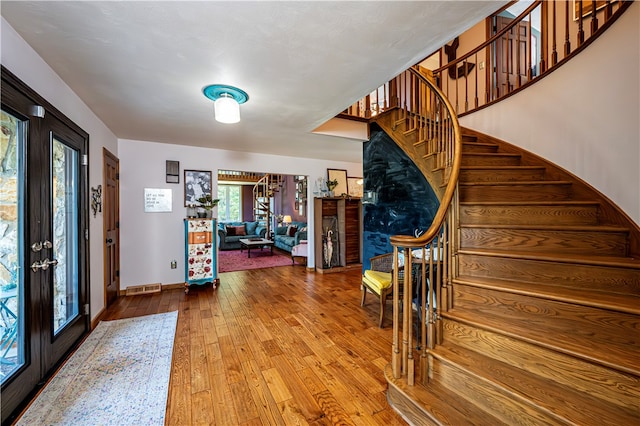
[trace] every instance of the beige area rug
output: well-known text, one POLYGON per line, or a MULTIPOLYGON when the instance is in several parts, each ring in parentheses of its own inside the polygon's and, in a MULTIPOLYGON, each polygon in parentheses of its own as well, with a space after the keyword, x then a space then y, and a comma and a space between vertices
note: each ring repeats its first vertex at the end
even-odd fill
POLYGON ((178 315, 177 311, 168 313, 111 321, 101 322, 51 380, 17 423, 17 425, 164 425, 174 339, 178 315))

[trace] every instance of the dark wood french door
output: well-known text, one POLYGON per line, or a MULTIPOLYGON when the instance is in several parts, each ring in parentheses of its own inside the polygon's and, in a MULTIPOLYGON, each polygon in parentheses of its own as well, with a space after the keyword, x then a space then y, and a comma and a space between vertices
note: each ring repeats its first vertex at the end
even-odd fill
POLYGON ((0 232, 2 236, 0 247, 0 366, 2 422, 6 423, 53 371, 64 357, 90 328, 88 304, 88 266, 87 161, 88 135, 3 67, 2 72, 2 99, 0 147, 0 232))

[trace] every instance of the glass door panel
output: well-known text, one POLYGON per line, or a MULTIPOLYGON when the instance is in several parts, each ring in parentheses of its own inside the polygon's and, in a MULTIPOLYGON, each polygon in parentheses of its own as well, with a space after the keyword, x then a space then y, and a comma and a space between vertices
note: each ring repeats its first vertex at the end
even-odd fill
POLYGON ((24 204, 23 189, 24 167, 23 157, 24 149, 24 122, 2 110, 0 118, 1 122, 0 143, 0 383, 4 383, 25 363, 24 327, 24 259, 21 240, 24 223, 24 204))
POLYGON ((52 305, 54 317, 53 328, 55 335, 79 314, 78 269, 78 179, 79 153, 54 137, 52 151, 52 174, 53 258, 51 262, 54 268, 53 280, 52 305))

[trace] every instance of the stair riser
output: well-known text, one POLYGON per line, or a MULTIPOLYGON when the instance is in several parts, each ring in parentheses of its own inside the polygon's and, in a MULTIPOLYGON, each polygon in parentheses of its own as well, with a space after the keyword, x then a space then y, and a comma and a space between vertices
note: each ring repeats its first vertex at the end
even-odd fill
POLYGON ((469 142, 463 142, 463 152, 468 153, 495 153, 498 149, 498 145, 488 145, 480 144, 469 142))
POLYGON ((460 184, 460 201, 465 202, 514 201, 566 201, 571 199, 571 186, 566 184, 517 185, 519 184, 507 185, 472 185, 460 184))
POLYGON ((442 361, 436 360, 433 364, 431 375, 432 379, 462 396, 485 411, 491 412, 494 416, 507 424, 530 425, 550 425, 561 424, 558 420, 537 410, 531 405, 525 402, 511 397, 509 393, 495 386, 442 361))
POLYGON ((535 339, 546 345, 564 348, 588 356, 590 346, 605 348, 612 359, 620 359, 622 364, 630 362, 632 358, 640 361, 640 343, 637 338, 640 327, 640 316, 590 307, 566 303, 524 295, 456 284, 453 287, 453 311, 477 318, 478 323, 486 322, 494 328, 497 321, 505 333, 519 333, 519 330, 526 330, 527 337, 535 339))
POLYGON ((522 206, 506 205, 502 206, 496 205, 492 206, 480 205, 460 205, 460 221, 462 225, 471 224, 527 225, 594 225, 598 224, 598 205, 586 206, 522 206))
POLYGON ((468 155, 463 154, 462 159, 461 165, 463 166, 515 166, 520 165, 520 156, 507 156, 486 154, 468 155))
POLYGON ((624 232, 565 231, 530 229, 503 229, 469 228, 461 227, 461 248, 490 248, 498 250, 514 250, 536 253, 551 253, 555 252, 567 254, 569 253, 608 256, 625 256, 627 249, 627 240, 628 234, 624 232))
POLYGON ((505 170, 497 169, 488 171, 486 170, 468 170, 462 169, 460 172, 460 182, 501 182, 524 181, 529 181, 544 180, 544 169, 511 169, 505 170))
POLYGON ((418 404, 404 393, 398 390, 394 387, 390 386, 387 392, 387 398, 391 406, 413 424, 424 426, 441 426, 442 424, 436 420, 431 418, 428 414, 424 412, 418 404))
POLYGON ((445 319, 443 323, 443 341, 457 345, 466 349, 480 353, 515 367, 524 369, 543 378, 574 389, 605 401, 609 404, 632 410, 637 407, 637 402, 640 398, 640 380, 636 377, 610 369, 536 345, 530 343, 456 321, 445 319))
POLYGON ((542 283, 574 288, 580 288, 623 294, 640 295, 640 273, 636 270, 619 267, 612 267, 593 265, 569 264, 565 263, 478 255, 474 254, 460 253, 458 257, 459 261, 459 275, 467 276, 490 277, 500 279, 534 283, 542 283))

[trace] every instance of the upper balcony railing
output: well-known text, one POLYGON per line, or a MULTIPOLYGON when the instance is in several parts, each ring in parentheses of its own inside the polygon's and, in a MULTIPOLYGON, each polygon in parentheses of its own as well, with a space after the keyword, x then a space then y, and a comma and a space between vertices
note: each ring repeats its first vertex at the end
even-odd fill
MULTIPOLYGON (((463 115, 492 104, 523 89, 564 63, 582 50, 609 27, 630 5, 631 1, 554 1, 531 1, 529 6, 514 19, 507 13, 499 13, 487 19, 489 37, 460 57, 451 54, 459 41, 442 48, 452 59, 442 66, 431 71, 434 80, 452 104, 457 115, 463 115)), ((396 79, 386 83, 344 111, 343 115, 369 118, 399 105, 395 93, 396 79)), ((415 88, 407 87, 405 93, 415 93, 415 88)), ((470 44, 469 40, 465 38, 465 44, 470 44)))

